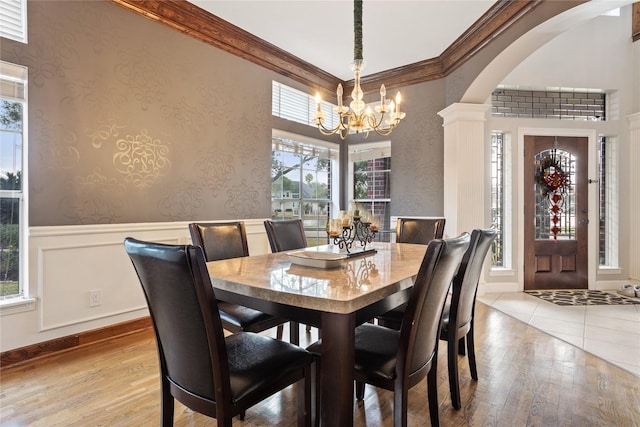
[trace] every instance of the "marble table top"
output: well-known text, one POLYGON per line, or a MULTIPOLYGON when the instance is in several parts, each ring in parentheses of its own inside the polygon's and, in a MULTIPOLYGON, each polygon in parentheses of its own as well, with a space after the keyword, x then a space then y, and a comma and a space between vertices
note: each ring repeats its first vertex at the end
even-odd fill
MULTIPOLYGON (((425 245, 374 242, 366 247, 376 249, 375 253, 343 259, 336 268, 316 268, 293 264, 286 252, 207 262, 208 270, 215 288, 272 302, 315 310, 336 313, 352 313, 366 306, 412 286, 427 248, 425 245)), ((328 245, 304 249, 307 251, 338 252, 334 245, 328 245)))

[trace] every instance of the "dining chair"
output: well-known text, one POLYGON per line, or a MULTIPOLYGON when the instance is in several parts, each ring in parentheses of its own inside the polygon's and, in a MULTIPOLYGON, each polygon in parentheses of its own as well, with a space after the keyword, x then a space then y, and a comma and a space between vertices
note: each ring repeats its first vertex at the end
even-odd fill
MULTIPOLYGON (((428 246, 410 295, 404 315, 404 320, 400 331, 369 323, 364 323, 355 329, 355 364, 353 374, 356 385, 356 399, 363 400, 365 383, 394 392, 394 427, 407 427, 407 399, 409 390, 427 376, 428 397, 431 425, 439 426, 437 390, 437 367, 438 339, 443 308, 452 279, 470 242, 470 237, 467 232, 455 238, 432 240, 428 246)), ((308 347, 311 353, 321 355, 321 340, 308 347)), ((317 367, 321 369, 321 360, 317 367)))
POLYGON ((453 280, 451 297, 447 302, 444 309, 440 336, 441 340, 447 341, 448 371, 451 399, 453 407, 457 409, 461 408, 461 400, 459 384, 458 361, 458 355, 465 356, 465 348, 468 355, 469 366, 472 379, 477 381, 478 377, 476 364, 474 338, 474 315, 477 290, 483 264, 490 248, 497 235, 497 231, 494 227, 486 229, 476 229, 472 231, 470 244, 461 261, 459 270, 453 280))
MULTIPOLYGON (((188 225, 193 245, 202 247, 206 261, 212 261, 249 256, 249 252, 245 224, 241 221, 234 222, 192 223, 188 225)), ((218 301, 218 307, 224 329, 234 333, 243 331, 254 332, 260 332, 277 326, 276 337, 282 340, 283 332, 283 325, 286 320, 240 305, 222 301, 218 301)))
POLYGON ((308 247, 302 219, 293 219, 291 220, 281 220, 279 221, 265 220, 264 224, 272 253, 287 251, 308 247))
MULTIPOLYGON (((445 225, 446 219, 442 217, 426 218, 415 218, 399 217, 397 221, 396 232, 396 243, 402 243, 427 244, 434 239, 442 239, 445 225)), ((399 330, 406 304, 404 304, 376 317, 378 324, 384 326, 399 330)))
POLYGON ((426 218, 413 218, 401 217, 397 219, 396 234, 396 243, 405 243, 426 244, 433 239, 442 239, 445 225, 446 219, 442 217, 426 218))
MULTIPOLYGON (((264 224, 272 253, 288 251, 307 247, 307 242, 302 219, 292 219, 290 220, 278 220, 280 221, 265 220, 264 224)), ((290 322, 290 333, 291 337, 299 335, 299 325, 295 322, 290 322)), ((311 330, 311 326, 307 325, 306 329, 307 333, 311 330)), ((297 343, 300 341, 294 341, 297 343)))
POLYGON ((232 418, 288 386, 297 383, 297 417, 299 426, 311 426, 311 378, 313 357, 308 351, 289 343, 251 332, 242 332, 225 337, 214 291, 201 247, 189 245, 172 245, 140 241, 129 237, 124 240, 124 245, 136 271, 146 299, 156 338, 161 376, 161 423, 163 427, 173 425, 175 399, 192 410, 217 419, 217 426, 232 426, 232 418))

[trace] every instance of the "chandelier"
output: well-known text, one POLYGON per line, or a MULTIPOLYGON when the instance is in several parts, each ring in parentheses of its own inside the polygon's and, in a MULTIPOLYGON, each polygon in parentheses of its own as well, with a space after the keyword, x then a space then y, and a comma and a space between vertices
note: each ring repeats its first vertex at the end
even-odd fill
POLYGON ((337 106, 333 108, 333 112, 339 115, 339 122, 335 128, 326 127, 325 122, 326 113, 321 110, 321 99, 319 91, 316 95, 317 110, 312 121, 317 125, 320 132, 325 135, 331 135, 339 133, 340 138, 344 140, 352 129, 356 133, 363 133, 365 138, 368 137, 370 131, 375 131, 378 135, 387 136, 392 132, 406 113, 400 111, 401 93, 397 93, 395 101, 387 102, 385 84, 380 85, 380 104, 375 106, 375 114, 363 101, 364 94, 360 84, 360 77, 365 65, 362 54, 362 0, 354 0, 354 61, 352 66, 355 76, 354 88, 351 94, 352 100, 347 108, 342 101, 343 90, 342 83, 337 86, 337 106))

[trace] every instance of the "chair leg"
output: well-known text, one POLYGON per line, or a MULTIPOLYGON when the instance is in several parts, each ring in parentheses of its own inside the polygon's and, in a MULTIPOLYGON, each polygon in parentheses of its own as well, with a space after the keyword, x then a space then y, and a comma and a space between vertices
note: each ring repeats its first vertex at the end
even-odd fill
MULTIPOLYGON (((437 357, 434 357, 432 365, 427 375, 428 389, 428 399, 430 415, 430 419, 432 427, 439 427, 439 412, 437 390, 437 357)), ((436 356, 437 354, 437 344, 436 346, 436 356)))
POLYGON ((241 411, 238 415, 238 420, 243 421, 244 421, 246 415, 246 411, 241 411))
POLYGON ((478 380, 478 376, 476 364, 475 351, 474 337, 474 333, 473 322, 469 331, 466 338, 467 342, 468 352, 468 357, 470 369, 471 376, 473 380, 478 380))
POLYGON ((313 421, 313 425, 316 427, 320 427, 320 416, 321 394, 320 372, 321 366, 321 361, 319 356, 314 363, 315 367, 312 371, 312 382, 314 385, 313 391, 314 395, 312 401, 314 405, 312 409, 313 421))
POLYGON ((170 392, 169 381, 162 375, 161 386, 162 389, 161 394, 161 421, 162 427, 172 427, 174 424, 174 399, 170 392))
POLYGON ((466 354, 466 342, 465 337, 463 337, 459 339, 458 345, 458 349, 457 354, 461 356, 465 356, 466 354))
POLYGON ((450 336, 447 341, 448 345, 447 351, 449 383, 452 406, 457 409, 461 409, 461 401, 459 388, 458 365, 458 347, 460 340, 450 336))
POLYGON ((281 324, 277 326, 277 330, 276 337, 278 340, 282 340, 283 334, 283 325, 281 324))
POLYGON ((300 427, 312 427, 312 403, 311 399, 312 395, 312 366, 309 365, 304 368, 304 378, 296 383, 297 391, 297 425, 300 427))
POLYGON ((356 399, 359 400, 363 400, 364 396, 365 387, 365 383, 360 381, 356 381, 355 384, 356 399))
POLYGON ((394 427, 407 427, 408 421, 408 413, 407 415, 408 407, 408 389, 406 385, 402 384, 396 384, 394 392, 394 406, 393 410, 394 414, 394 427))
POLYGON ((309 333, 311 332, 311 327, 310 325, 306 325, 306 332, 309 333))
POLYGON ((299 345, 299 323, 297 322, 291 321, 289 322, 290 334, 290 343, 295 345, 299 345))

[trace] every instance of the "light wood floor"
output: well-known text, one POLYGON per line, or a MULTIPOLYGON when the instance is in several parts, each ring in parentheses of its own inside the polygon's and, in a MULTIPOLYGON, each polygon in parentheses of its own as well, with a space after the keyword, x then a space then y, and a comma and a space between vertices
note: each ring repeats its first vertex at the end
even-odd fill
MULTIPOLYGON (((441 425, 446 426, 604 426, 629 427, 640 426, 640 378, 479 302, 477 309, 477 347, 479 382, 470 381, 467 359, 461 359, 461 388, 463 408, 455 411, 450 405, 446 365, 446 346, 441 346, 438 370, 440 379, 439 396, 441 425)), ((38 361, 7 368, 0 372, 0 426, 159 426, 159 384, 156 348, 152 332, 140 333, 79 349, 38 361)), ((295 393, 291 387, 248 411, 244 422, 234 421, 236 426, 295 426, 295 393)), ((358 402, 354 408, 354 426, 392 426, 392 393, 367 386, 364 404, 358 402)), ((409 425, 424 426, 429 424, 428 407, 426 403, 426 381, 410 391, 409 408, 409 425)), ((215 420, 196 414, 177 403, 175 426, 216 426, 215 420)), ((302 343, 315 337, 302 338, 302 343)))

